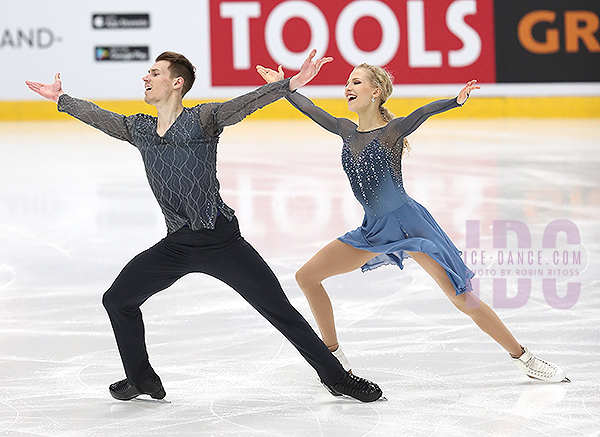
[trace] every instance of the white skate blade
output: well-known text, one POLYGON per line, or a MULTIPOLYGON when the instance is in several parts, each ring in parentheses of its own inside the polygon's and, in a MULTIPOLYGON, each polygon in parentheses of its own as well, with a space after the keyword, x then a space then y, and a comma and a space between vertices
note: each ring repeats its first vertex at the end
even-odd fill
POLYGON ((532 379, 546 383, 552 384, 553 383, 571 383, 571 380, 567 377, 565 376, 563 380, 556 382, 549 382, 539 378, 534 377, 530 375, 525 375, 532 379))

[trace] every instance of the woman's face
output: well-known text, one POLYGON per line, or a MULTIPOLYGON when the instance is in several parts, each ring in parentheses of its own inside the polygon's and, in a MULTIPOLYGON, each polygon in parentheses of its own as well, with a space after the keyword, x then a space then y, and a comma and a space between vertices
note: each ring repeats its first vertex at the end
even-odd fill
POLYGON ((380 90, 374 87, 368 77, 369 72, 361 68, 355 68, 351 73, 344 89, 344 94, 347 101, 349 110, 356 112, 360 112, 367 108, 370 105, 375 105, 375 103, 371 101, 372 97, 376 99, 380 94, 380 90))

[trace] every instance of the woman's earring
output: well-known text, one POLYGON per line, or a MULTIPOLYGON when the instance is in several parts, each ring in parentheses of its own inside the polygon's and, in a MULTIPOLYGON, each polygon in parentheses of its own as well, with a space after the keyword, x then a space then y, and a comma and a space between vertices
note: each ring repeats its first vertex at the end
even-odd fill
POLYGON ((373 97, 372 96, 371 102, 375 102, 375 98, 373 97))

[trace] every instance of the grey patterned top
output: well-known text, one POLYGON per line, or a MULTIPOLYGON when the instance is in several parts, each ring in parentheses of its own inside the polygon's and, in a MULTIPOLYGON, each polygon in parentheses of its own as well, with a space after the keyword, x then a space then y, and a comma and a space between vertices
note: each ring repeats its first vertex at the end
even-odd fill
POLYGON ((256 110, 290 94, 289 79, 281 81, 265 85, 249 93, 221 103, 217 102, 202 104, 192 107, 186 107, 173 124, 162 137, 157 134, 157 117, 144 114, 125 116, 103 109, 92 103, 63 94, 58 100, 58 109, 118 139, 131 143, 140 151, 150 186, 162 210, 169 234, 187 225, 194 230, 206 228, 213 230, 218 211, 231 221, 235 212, 223 202, 219 192, 220 185, 216 173, 216 154, 219 137, 224 127, 237 123, 256 110))

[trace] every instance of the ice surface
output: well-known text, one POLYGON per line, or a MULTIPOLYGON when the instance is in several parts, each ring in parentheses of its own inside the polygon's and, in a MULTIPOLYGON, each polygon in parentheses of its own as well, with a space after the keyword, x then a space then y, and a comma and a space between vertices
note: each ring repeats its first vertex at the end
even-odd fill
MULTIPOLYGON (((599 436, 600 420, 600 125, 597 120, 430 120, 411 136, 413 151, 403 164, 407 192, 426 206, 460 248, 492 256, 479 276, 480 297, 492 305, 519 340, 540 356, 563 365, 573 383, 548 385, 528 379, 511 363, 508 355, 453 306, 419 267, 409 261, 403 271, 389 266, 366 274, 355 272, 326 280, 337 318, 340 340, 356 373, 379 383, 388 400, 369 404, 332 397, 319 383, 315 373, 286 340, 226 286, 206 276, 190 275, 148 301, 143 307, 150 357, 166 388, 166 401, 136 400, 122 403, 109 397, 108 385, 124 376, 108 320, 99 300, 126 262, 166 234, 163 218, 149 190, 137 150, 78 123, 0 123, 0 436, 143 436, 174 435, 239 436, 599 436), (556 252, 580 253, 579 263, 548 263, 538 276, 537 265, 500 264, 491 234, 495 219, 524 222, 532 238, 528 247, 520 248, 512 232, 505 253, 523 251, 553 255, 541 242, 547 225, 558 218, 572 221, 581 237, 576 245, 560 234, 556 241, 556 252), (578 269, 578 273, 555 276, 558 297, 565 297, 568 282, 581 285, 569 308, 554 308, 544 295, 543 281, 550 270, 578 269), (530 279, 532 293, 520 307, 503 307, 494 280, 506 279, 509 298, 516 296, 519 279, 530 279), (479 221, 479 248, 466 248, 466 221, 479 221), (499 275, 504 267, 526 272, 499 275)), ((294 279, 294 273, 320 246, 361 223, 361 209, 353 198, 339 162, 340 140, 308 122, 245 122, 225 130, 219 152, 219 176, 225 201, 237 211, 243 235, 259 250, 277 274, 292 302, 316 328, 308 306, 294 279)))

